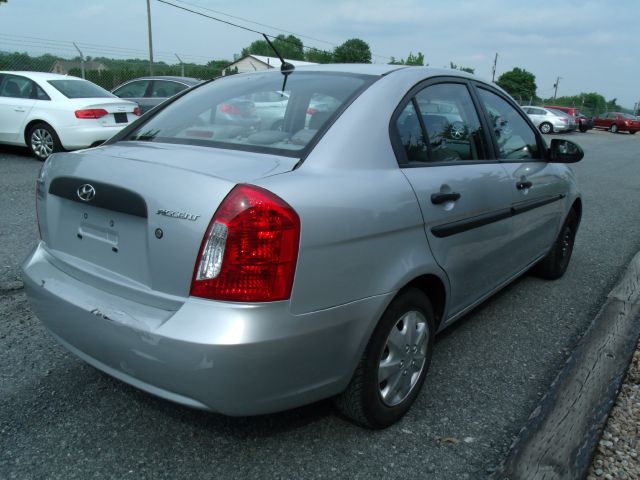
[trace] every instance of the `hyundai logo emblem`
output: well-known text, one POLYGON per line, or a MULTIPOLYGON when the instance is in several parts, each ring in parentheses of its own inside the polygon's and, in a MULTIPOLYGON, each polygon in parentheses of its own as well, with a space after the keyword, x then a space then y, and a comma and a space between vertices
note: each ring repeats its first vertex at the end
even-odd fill
POLYGON ((82 184, 77 190, 77 194, 80 199, 85 202, 89 202, 95 197, 96 193, 95 189, 92 185, 88 184, 82 184))

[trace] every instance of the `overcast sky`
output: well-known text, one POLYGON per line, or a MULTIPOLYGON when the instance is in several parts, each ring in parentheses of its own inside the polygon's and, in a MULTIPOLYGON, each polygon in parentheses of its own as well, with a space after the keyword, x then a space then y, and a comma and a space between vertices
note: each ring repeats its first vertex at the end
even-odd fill
MULTIPOLYGON (((450 62, 475 68, 477 75, 490 79, 494 55, 498 51, 497 75, 518 66, 535 74, 539 96, 551 97, 556 77, 560 76, 558 96, 595 91, 631 109, 640 98, 640 0, 566 0, 559 2, 504 0, 367 0, 330 0, 314 1, 296 0, 167 0, 185 6, 196 5, 297 33, 307 45, 326 49, 356 36, 370 44, 375 63, 388 63, 388 57, 405 58, 409 52, 422 52, 430 66, 448 66, 450 62)), ((72 41, 79 43, 87 56, 144 57, 148 55, 146 0, 10 0, 0 6, 0 50, 73 55, 72 41), (18 37, 44 38, 49 42, 18 37)), ((176 53, 198 63, 213 59, 230 59, 259 36, 151 0, 154 46, 157 59, 174 63, 176 53)), ((283 33, 273 28, 255 25, 208 11, 200 11, 273 34, 283 33)))

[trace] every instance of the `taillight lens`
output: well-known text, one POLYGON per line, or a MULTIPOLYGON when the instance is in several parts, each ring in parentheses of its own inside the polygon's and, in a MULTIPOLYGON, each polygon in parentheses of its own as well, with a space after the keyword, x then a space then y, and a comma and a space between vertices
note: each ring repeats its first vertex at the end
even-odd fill
POLYGON ((190 295, 209 299, 246 302, 261 302, 283 300, 290 298, 298 255, 300 232, 300 221, 298 215, 286 202, 267 190, 251 185, 238 185, 230 192, 214 215, 204 237, 196 263, 191 288, 190 295))
POLYGON ((142 113, 140 107, 138 106, 139 107, 135 107, 133 111, 133 114, 137 116, 141 116, 142 113))
POLYGON ((76 110, 75 113, 76 118, 83 119, 97 119, 105 116, 109 113, 104 109, 83 109, 81 110, 76 110))
POLYGON ((220 110, 222 113, 226 113, 232 115, 239 115, 240 111, 236 105, 230 104, 226 104, 226 103, 221 105, 220 110))

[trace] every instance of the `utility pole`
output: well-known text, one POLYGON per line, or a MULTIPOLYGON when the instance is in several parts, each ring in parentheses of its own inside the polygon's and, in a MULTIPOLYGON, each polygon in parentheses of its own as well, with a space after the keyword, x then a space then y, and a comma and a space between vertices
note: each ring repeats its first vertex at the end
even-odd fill
POLYGON ((558 86, 559 84, 559 80, 563 77, 558 76, 555 84, 554 85, 554 100, 556 99, 558 86))
POLYGON ((147 0, 148 27, 149 54, 149 69, 150 75, 153 75, 153 53, 152 34, 151 17, 150 0, 147 0))
POLYGON ((85 71, 84 60, 84 56, 82 52, 76 44, 75 42, 72 42, 74 46, 78 52, 80 56, 81 68, 81 75, 84 80, 85 78, 85 71))
POLYGON ((496 52, 493 65, 492 78, 492 82, 495 82, 495 76, 497 61, 498 57, 498 53, 496 52))
POLYGON ((175 53, 174 54, 179 61, 181 66, 181 76, 184 77, 185 75, 184 63, 179 56, 175 53))

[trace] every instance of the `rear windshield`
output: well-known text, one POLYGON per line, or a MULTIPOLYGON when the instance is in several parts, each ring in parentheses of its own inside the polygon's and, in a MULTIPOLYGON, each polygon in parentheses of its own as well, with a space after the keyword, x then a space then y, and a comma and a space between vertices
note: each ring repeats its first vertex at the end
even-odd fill
POLYGON ((93 98, 114 97, 114 95, 100 87, 88 81, 79 79, 66 79, 62 80, 49 80, 48 83, 58 90, 61 93, 68 98, 93 98))
POLYGON ((374 76, 327 72, 301 72, 295 71, 286 78, 279 72, 227 76, 195 89, 164 108, 145 122, 124 136, 124 140, 129 140, 189 144, 253 151, 291 156, 300 156, 302 152, 358 94, 378 77, 374 76))
POLYGON ((637 117, 634 116, 630 114, 624 113, 621 114, 622 117, 627 119, 636 120, 637 117))

